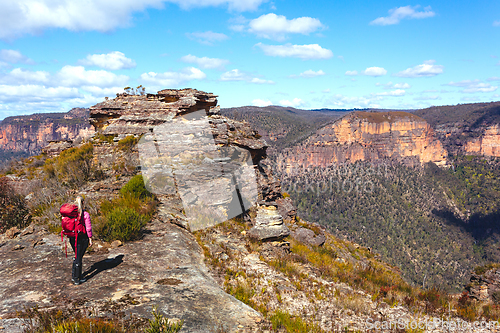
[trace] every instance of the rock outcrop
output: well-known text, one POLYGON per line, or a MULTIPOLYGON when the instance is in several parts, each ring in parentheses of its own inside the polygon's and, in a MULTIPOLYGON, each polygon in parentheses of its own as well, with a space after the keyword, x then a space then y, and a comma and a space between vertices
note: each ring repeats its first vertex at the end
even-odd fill
MULTIPOLYGON (((222 117, 215 95, 192 89, 173 90, 167 89, 154 94, 138 95, 118 94, 115 99, 105 101, 90 108, 90 121, 99 133, 121 139, 132 134, 143 139, 139 142, 141 154, 135 161, 136 167, 140 167, 151 191, 170 203, 173 196, 180 195, 186 215, 203 215, 203 225, 207 226, 242 213, 256 202, 260 205, 258 216, 253 222, 258 230, 258 239, 276 239, 286 237, 289 233, 276 209, 276 200, 282 196, 279 182, 274 177, 265 157, 267 145, 247 124, 222 117), (262 210, 272 210, 276 212, 271 222, 262 217, 262 210), (253 177, 254 181, 242 182, 238 179, 253 177), (256 186, 254 199, 249 193, 253 191, 254 182, 256 186), (236 196, 235 186, 240 188, 236 196), (236 173, 237 181, 232 175, 236 173), (209 197, 213 202, 205 200, 209 197), (214 208, 214 201, 218 207, 214 208)), ((201 224, 190 222, 189 229, 194 230, 202 228, 201 224)), ((107 156, 101 147, 95 147, 98 156, 107 156)), ((103 160, 99 160, 100 165, 110 164, 103 160)), ((162 211, 168 211, 168 205, 163 205, 162 211)), ((181 218, 178 225, 187 225, 181 218)), ((169 212, 163 214, 168 217, 169 212)))
POLYGON ((349 114, 331 124, 324 127, 308 138, 302 143, 277 157, 278 168, 287 173, 293 172, 296 167, 323 167, 338 163, 362 161, 375 161, 385 159, 390 159, 409 164, 415 164, 433 162, 439 165, 446 165, 447 152, 436 136, 430 125, 423 119, 410 113, 402 112, 371 112, 357 111, 349 114))
POLYGON ((49 141, 55 141, 66 140, 73 141, 90 137, 93 133, 93 129, 88 120, 88 109, 79 108, 75 108, 66 113, 37 114, 26 116, 18 116, 5 118, 0 124, 0 151, 7 152, 23 152, 31 155, 40 153, 43 147, 47 145, 49 141))
POLYGON ((475 155, 496 157, 500 156, 500 102, 492 102, 488 103, 484 103, 462 104, 450 106, 436 106, 425 109, 415 111, 414 113, 428 121, 434 128, 437 136, 451 155, 475 155))
POLYGON ((473 273, 471 276, 470 281, 466 288, 469 297, 476 299, 480 301, 492 301, 496 303, 500 303, 500 270, 497 264, 494 268, 488 270, 482 274, 477 274, 473 273))

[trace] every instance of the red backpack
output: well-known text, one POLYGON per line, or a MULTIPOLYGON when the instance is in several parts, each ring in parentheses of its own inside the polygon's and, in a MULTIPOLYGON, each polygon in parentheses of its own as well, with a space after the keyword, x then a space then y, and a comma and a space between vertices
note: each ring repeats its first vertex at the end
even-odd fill
MULTIPOLYGON (((85 224, 83 220, 83 216, 78 216, 78 206, 74 204, 66 203, 61 206, 60 211, 62 218, 61 222, 62 228, 61 235, 61 239, 63 242, 63 235, 70 237, 75 237, 75 257, 76 259, 77 253, 76 254, 78 234, 85 234, 86 232, 85 224)), ((67 255, 66 242, 65 244, 65 250, 67 255)))

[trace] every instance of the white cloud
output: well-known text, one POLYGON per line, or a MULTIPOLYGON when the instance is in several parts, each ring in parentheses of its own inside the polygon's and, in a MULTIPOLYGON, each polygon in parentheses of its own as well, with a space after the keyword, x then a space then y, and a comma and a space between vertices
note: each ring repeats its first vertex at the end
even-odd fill
POLYGON ((260 17, 250 21, 248 31, 261 37, 281 41, 286 38, 286 34, 291 33, 308 35, 310 33, 324 27, 320 20, 309 17, 301 17, 289 20, 284 16, 271 13, 260 16, 260 17))
POLYGON ((272 102, 268 100, 268 101, 260 99, 255 99, 252 101, 252 105, 254 106, 263 107, 268 106, 273 104, 272 102))
POLYGON ((378 83, 375 85, 379 86, 383 86, 384 89, 408 89, 412 87, 407 83, 397 83, 389 82, 385 84, 382 84, 378 83))
POLYGON ((119 93, 123 92, 123 86, 118 87, 100 88, 102 87, 92 86, 82 86, 80 89, 86 92, 88 92, 92 94, 92 96, 102 98, 106 96, 113 96, 119 93))
POLYGON ((140 77, 144 82, 152 85, 156 87, 171 88, 177 87, 182 84, 189 81, 194 80, 201 80, 206 78, 206 74, 197 68, 193 67, 189 67, 177 72, 166 72, 162 73, 150 72, 141 74, 140 77))
POLYGON ((331 103, 332 107, 347 108, 378 108, 381 106, 375 102, 382 98, 382 97, 375 96, 372 98, 353 96, 347 96, 340 94, 335 94, 328 99, 326 103, 331 103))
POLYGON ((234 70, 231 70, 222 74, 220 78, 223 81, 244 81, 246 78, 246 74, 242 72, 237 69, 232 69, 234 70))
POLYGON ((299 98, 295 98, 291 101, 287 100, 280 100, 279 104, 286 107, 292 107, 297 108, 304 105, 305 104, 303 100, 299 98))
POLYGON ((424 100, 422 101, 429 100, 438 100, 442 98, 438 95, 434 95, 430 96, 428 95, 424 95, 422 96, 418 96, 413 99, 416 100, 424 100))
POLYGON ((17 103, 22 101, 22 103, 35 102, 50 102, 59 101, 70 98, 75 98, 81 96, 77 88, 63 87, 48 87, 41 85, 25 84, 27 85, 0 85, 0 101, 4 103, 17 103))
POLYGON ((23 55, 18 51, 14 50, 7 49, 4 49, 0 50, 0 61, 13 64, 20 63, 30 64, 34 64, 34 61, 23 55))
POLYGON ((472 102, 477 102, 481 101, 481 98, 477 96, 465 96, 461 98, 461 101, 472 102))
POLYGON ((499 86, 493 86, 489 83, 483 83, 478 80, 462 80, 464 81, 457 82, 453 82, 453 81, 447 84, 446 85, 450 86, 461 87, 465 88, 460 92, 467 93, 490 92, 496 91, 498 87, 499 86))
POLYGON ((221 42, 230 38, 226 35, 222 33, 218 33, 210 31, 205 31, 207 32, 200 32, 186 33, 186 36, 191 39, 195 40, 201 44, 210 45, 210 46, 217 42, 221 42))
POLYGON ((104 69, 113 70, 128 69, 136 67, 135 61, 129 58, 125 57, 124 53, 118 51, 114 51, 106 54, 97 54, 89 55, 84 59, 79 61, 80 64, 88 66, 96 66, 104 69))
POLYGON ((260 84, 274 84, 274 82, 270 80, 267 80, 256 77, 248 73, 241 71, 238 69, 233 69, 222 74, 220 78, 221 81, 243 81, 251 83, 260 84))
POLYGON ((181 59, 183 62, 195 64, 204 69, 216 69, 223 70, 225 66, 225 65, 229 64, 229 61, 224 59, 213 58, 203 57, 197 57, 190 54, 189 55, 183 56, 181 59))
POLYGON ((500 27, 500 20, 495 21, 493 22, 493 26, 498 27, 500 27))
POLYGON ((49 81, 50 73, 43 71, 31 71, 19 68, 15 68, 10 72, 6 75, 0 77, 0 82, 11 85, 25 84, 46 83, 49 81))
POLYGON ((185 9, 214 6, 227 6, 230 11, 241 11, 254 10, 266 0, 126 0, 118 1, 96 0, 79 1, 67 0, 18 0, 16 1, 3 1, 0 13, 0 39, 12 39, 27 34, 40 34, 44 29, 60 28, 72 31, 94 31, 107 32, 122 27, 129 26, 132 20, 133 13, 144 11, 149 8, 163 8, 164 3, 173 3, 185 9))
POLYGON ((323 70, 314 71, 312 70, 307 70, 298 75, 301 77, 308 78, 310 78, 320 76, 322 76, 326 74, 323 70))
POLYGON ((432 11, 430 5, 429 7, 425 7, 423 11, 416 11, 420 6, 403 6, 405 7, 400 7, 389 10, 389 16, 385 17, 380 17, 370 22, 370 24, 375 25, 391 25, 398 24, 401 20, 406 19, 421 19, 435 16, 435 12, 432 11))
POLYGON ((105 87, 126 86, 129 79, 129 77, 124 75, 117 75, 113 73, 102 70, 87 70, 82 66, 74 66, 66 65, 56 75, 58 85, 69 87, 92 86, 105 87))
POLYGON ((354 76, 358 75, 358 73, 355 69, 354 71, 347 71, 346 70, 345 75, 350 76, 354 76))
POLYGON ((317 59, 326 59, 330 58, 334 55, 331 50, 325 49, 317 44, 299 45, 293 45, 289 43, 284 45, 266 45, 259 42, 256 46, 260 47, 266 55, 270 56, 287 57, 294 57, 299 58, 304 60, 317 59))
POLYGON ((382 76, 387 74, 387 70, 383 69, 385 68, 377 67, 370 67, 361 73, 365 74, 363 75, 372 76, 382 76))
POLYGON ((189 9, 201 7, 218 6, 228 6, 229 11, 235 11, 239 12, 256 10, 265 0, 167 0, 165 1, 177 4, 184 9, 189 9))
POLYGON ((401 89, 397 89, 392 91, 387 92, 377 93, 374 95, 379 96, 401 96, 405 95, 405 90, 401 89))
POLYGON ((407 83, 397 83, 392 87, 399 89, 408 89, 412 87, 407 83))
POLYGON ((262 79, 254 77, 255 78, 250 79, 250 81, 249 82, 257 84, 274 84, 274 81, 262 79))
POLYGON ((427 60, 429 61, 424 61, 424 63, 394 74, 394 76, 403 77, 413 78, 420 77, 430 77, 435 76, 444 72, 444 66, 440 65, 435 65, 435 60, 427 60))

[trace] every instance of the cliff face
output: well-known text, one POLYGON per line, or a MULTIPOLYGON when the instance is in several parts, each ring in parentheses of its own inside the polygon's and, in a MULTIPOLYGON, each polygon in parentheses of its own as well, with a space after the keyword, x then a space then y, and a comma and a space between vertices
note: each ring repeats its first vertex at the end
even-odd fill
POLYGON ((476 155, 500 157, 500 102, 492 102, 490 103, 480 103, 433 107, 415 111, 415 114, 427 120, 435 129, 436 134, 450 154, 457 155, 457 154, 476 155))
POLYGON ((9 152, 25 152, 31 155, 39 153, 44 146, 50 141, 70 140, 72 141, 78 138, 84 138, 89 137, 94 130, 88 122, 88 109, 75 108, 66 113, 36 114, 35 115, 11 117, 5 118, 0 124, 0 151, 9 152))
POLYGON ((288 173, 298 166, 307 167, 323 167, 338 163, 362 161, 372 161, 384 159, 390 159, 412 164, 419 163, 433 162, 439 165, 445 165, 448 154, 430 126, 424 119, 406 112, 369 112, 357 111, 349 114, 331 124, 322 128, 302 143, 279 155, 277 160, 282 169, 288 173))

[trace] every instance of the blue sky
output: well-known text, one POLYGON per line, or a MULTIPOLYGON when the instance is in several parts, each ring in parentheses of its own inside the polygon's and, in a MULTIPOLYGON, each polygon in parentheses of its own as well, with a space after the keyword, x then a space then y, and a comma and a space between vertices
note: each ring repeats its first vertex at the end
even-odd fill
POLYGON ((149 93, 162 89, 190 87, 218 94, 220 107, 279 105, 308 109, 317 108, 360 108, 371 107, 407 109, 438 105, 500 101, 500 1, 432 1, 415 3, 395 1, 343 1, 187 0, 79 0, 0 0, 0 119, 14 115, 44 112, 66 111, 74 107, 88 107, 123 91, 123 87, 143 85, 149 93))

